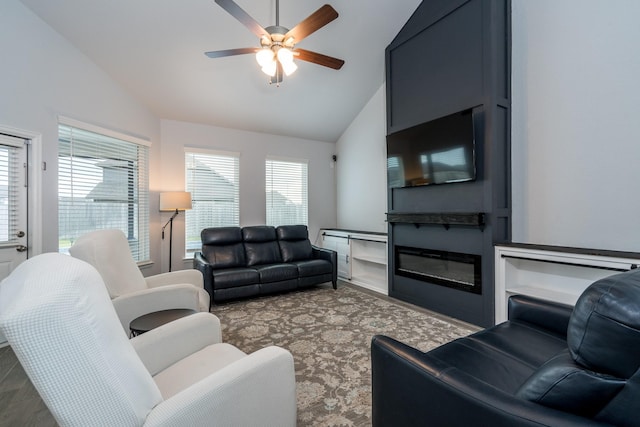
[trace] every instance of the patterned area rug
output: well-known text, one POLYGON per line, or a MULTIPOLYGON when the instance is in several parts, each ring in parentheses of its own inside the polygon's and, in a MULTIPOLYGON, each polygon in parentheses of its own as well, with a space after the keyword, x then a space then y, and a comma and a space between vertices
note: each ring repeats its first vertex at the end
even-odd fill
POLYGON ((341 283, 336 291, 325 285, 297 292, 217 305, 211 310, 220 318, 223 329, 223 340, 249 353, 269 345, 275 345, 288 349, 294 356, 296 375, 298 411, 298 426, 371 426, 371 414, 370 340, 376 334, 384 334, 424 351, 479 330, 474 326, 420 309, 414 309, 407 304, 341 283))

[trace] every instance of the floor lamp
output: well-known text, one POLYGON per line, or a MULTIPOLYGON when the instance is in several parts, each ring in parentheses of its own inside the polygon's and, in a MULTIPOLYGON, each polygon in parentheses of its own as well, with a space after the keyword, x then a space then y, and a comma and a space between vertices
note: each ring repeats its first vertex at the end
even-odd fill
POLYGON ((192 209, 191 193, 187 192, 162 192, 160 195, 160 211, 172 211, 173 213, 169 220, 162 228, 162 239, 164 240, 165 229, 168 225, 170 226, 169 237, 170 242, 169 253, 169 271, 172 271, 172 227, 174 218, 182 211, 192 209))

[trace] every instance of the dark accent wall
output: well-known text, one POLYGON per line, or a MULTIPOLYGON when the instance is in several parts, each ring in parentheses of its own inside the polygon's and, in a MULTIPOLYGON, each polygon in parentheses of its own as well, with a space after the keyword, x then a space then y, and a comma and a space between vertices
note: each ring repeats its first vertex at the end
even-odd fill
POLYGON ((510 158, 510 0, 430 0, 422 3, 386 50, 387 112, 387 135, 465 109, 473 108, 476 143, 476 160, 477 176, 475 181, 407 188, 390 189, 388 193, 388 210, 389 214, 470 213, 484 213, 484 226, 424 224, 389 222, 389 292, 391 296, 479 325, 488 326, 494 323, 494 244, 511 241, 510 158), (482 255, 482 294, 479 295, 395 275, 394 245, 398 245, 482 255))

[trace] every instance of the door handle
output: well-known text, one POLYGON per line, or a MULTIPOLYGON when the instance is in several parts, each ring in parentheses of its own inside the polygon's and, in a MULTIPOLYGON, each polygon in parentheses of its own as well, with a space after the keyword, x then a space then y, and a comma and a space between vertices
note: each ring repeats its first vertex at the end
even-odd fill
POLYGON ((27 247, 23 245, 19 245, 15 247, 18 252, 25 252, 27 249, 27 247))

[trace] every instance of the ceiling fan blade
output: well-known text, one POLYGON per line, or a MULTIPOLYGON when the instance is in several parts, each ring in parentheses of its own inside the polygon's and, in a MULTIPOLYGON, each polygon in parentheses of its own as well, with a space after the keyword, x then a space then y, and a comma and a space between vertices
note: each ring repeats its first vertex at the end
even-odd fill
POLYGON ((256 21, 237 4, 232 0, 215 0, 215 2, 249 29, 253 33, 259 37, 259 38, 263 36, 269 37, 269 33, 256 21))
POLYGON ((211 58, 215 58, 231 56, 237 55, 248 54, 257 52, 260 48, 238 48, 234 49, 231 49, 215 51, 205 52, 205 55, 211 58))
POLYGON ((338 17, 338 13, 334 8, 327 4, 326 4, 320 8, 287 32, 284 38, 285 40, 291 37, 295 38, 293 42, 298 43, 309 35, 326 25, 338 17))
POLYGON ((345 61, 343 60, 332 57, 311 51, 306 50, 297 48, 293 51, 298 53, 297 58, 304 61, 310 62, 327 67, 338 70, 344 65, 345 61))

